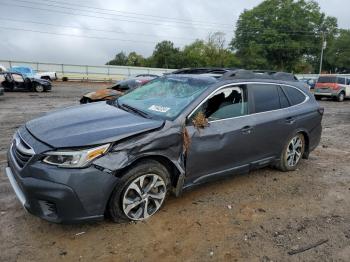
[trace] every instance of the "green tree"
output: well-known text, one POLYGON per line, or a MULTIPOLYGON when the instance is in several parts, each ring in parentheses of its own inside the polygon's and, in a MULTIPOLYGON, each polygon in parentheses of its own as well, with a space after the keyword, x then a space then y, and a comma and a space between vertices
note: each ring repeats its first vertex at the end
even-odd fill
POLYGON ((121 52, 117 54, 114 59, 106 63, 108 65, 118 65, 123 66, 127 65, 128 59, 128 58, 124 52, 121 52))
POLYGON ((127 63, 125 63, 129 66, 145 66, 145 58, 141 55, 140 55, 135 52, 131 52, 131 54, 130 52, 127 58, 127 63))
POLYGON ((346 73, 350 72, 350 30, 346 30, 342 29, 339 32, 331 43, 328 43, 328 47, 325 52, 325 65, 324 69, 334 72, 346 73))
POLYGON ((324 32, 331 42, 337 27, 337 22, 336 18, 328 17, 320 11, 320 7, 316 1, 308 0, 266 0, 251 10, 245 10, 240 16, 237 22, 235 36, 231 43, 231 48, 235 51, 242 62, 243 66, 249 68, 261 68, 293 71, 303 58, 307 57, 308 63, 315 64, 319 62, 319 56, 322 45, 322 35, 324 32))
POLYGON ((184 47, 183 54, 183 58, 184 66, 187 67, 204 67, 208 66, 208 63, 206 55, 206 47, 207 47, 206 43, 202 40, 197 40, 191 44, 184 47))
POLYGON ((183 58, 182 53, 179 48, 174 47, 174 43, 170 41, 162 41, 156 45, 155 49, 152 56, 152 60, 153 64, 155 67, 164 68, 178 68, 182 67, 183 63, 183 58))

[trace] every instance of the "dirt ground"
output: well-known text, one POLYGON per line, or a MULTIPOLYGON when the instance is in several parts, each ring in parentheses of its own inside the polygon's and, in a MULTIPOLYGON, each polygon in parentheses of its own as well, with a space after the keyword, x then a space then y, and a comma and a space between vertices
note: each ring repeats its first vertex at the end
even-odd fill
POLYGON ((321 144, 311 155, 309 160, 304 160, 296 172, 284 173, 268 168, 205 185, 187 192, 180 198, 169 197, 161 211, 146 222, 125 224, 114 224, 108 220, 93 224, 71 225, 60 225, 48 223, 25 212, 17 199, 3 171, 6 165, 6 152, 12 136, 16 129, 27 121, 53 109, 76 104, 83 93, 104 86, 95 84, 55 84, 52 92, 40 94, 32 93, 7 93, 0 99, 0 261, 206 261, 350 261, 350 101, 339 103, 331 101, 322 101, 321 105, 325 107, 324 130, 321 144), (289 251, 315 244, 322 239, 328 242, 299 254, 289 255, 289 251))

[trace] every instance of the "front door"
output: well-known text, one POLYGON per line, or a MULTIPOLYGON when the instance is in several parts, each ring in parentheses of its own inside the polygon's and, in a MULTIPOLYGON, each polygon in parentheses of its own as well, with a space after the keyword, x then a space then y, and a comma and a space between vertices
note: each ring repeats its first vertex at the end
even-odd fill
POLYGON ((11 75, 13 76, 12 77, 14 81, 14 85, 16 89, 24 89, 26 88, 24 79, 22 75, 20 74, 15 73, 11 75))
POLYGON ((187 183, 199 183, 218 176, 248 171, 250 162, 253 161, 252 156, 253 146, 251 142, 254 135, 254 126, 253 117, 248 115, 248 110, 247 91, 245 86, 230 86, 219 90, 211 96, 197 109, 190 115, 187 129, 191 142, 187 154, 186 165, 187 183), (204 121, 208 121, 207 125, 204 121))

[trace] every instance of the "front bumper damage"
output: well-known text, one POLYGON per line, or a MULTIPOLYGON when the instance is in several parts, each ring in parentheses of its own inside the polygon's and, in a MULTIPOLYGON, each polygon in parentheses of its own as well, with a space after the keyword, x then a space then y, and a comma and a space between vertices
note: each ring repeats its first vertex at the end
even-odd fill
POLYGON ((14 153, 12 145, 8 153, 8 167, 4 170, 16 195, 20 202, 29 213, 51 222, 60 223, 73 223, 85 221, 103 220, 105 211, 111 192, 118 183, 119 179, 112 175, 99 170, 93 166, 82 169, 65 169, 47 165, 38 160, 38 155, 34 155, 23 167, 19 166, 14 153))

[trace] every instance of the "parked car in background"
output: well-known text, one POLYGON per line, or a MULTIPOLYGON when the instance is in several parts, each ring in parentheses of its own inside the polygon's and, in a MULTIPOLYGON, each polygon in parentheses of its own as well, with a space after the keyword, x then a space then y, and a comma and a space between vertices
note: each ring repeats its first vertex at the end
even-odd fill
POLYGON ((50 91, 52 88, 51 82, 43 79, 38 79, 26 77, 26 76, 16 72, 0 72, 0 82, 1 86, 6 90, 4 91, 28 91, 43 92, 50 91))
POLYGON ((108 88, 99 90, 85 94, 80 100, 80 103, 83 104, 94 102, 105 101, 112 100, 117 98, 125 93, 130 91, 140 86, 145 84, 159 76, 154 77, 150 77, 148 76, 146 77, 136 77, 131 79, 123 80, 118 82, 114 85, 108 88))
POLYGON ((30 213, 52 222, 69 223, 103 219, 106 213, 116 222, 145 220, 156 213, 163 204, 168 192, 174 192, 178 197, 182 190, 223 177, 244 173, 267 166, 274 166, 285 172, 297 169, 302 158, 307 158, 319 143, 321 136, 323 110, 308 89, 298 82, 279 80, 278 74, 264 75, 243 71, 228 72, 220 79, 195 75, 169 75, 158 78, 112 101, 77 106, 55 111, 28 122, 16 132, 8 153, 8 165, 6 173, 19 200, 30 213))
POLYGON ((19 73, 26 77, 30 78, 34 78, 35 77, 35 73, 36 73, 34 70, 29 67, 19 66, 14 66, 10 68, 9 71, 19 73))
POLYGON ((153 74, 138 74, 140 75, 136 75, 136 78, 145 77, 147 77, 156 78, 160 76, 153 74))
POLYGON ((57 80, 58 78, 57 73, 55 72, 36 72, 35 77, 36 78, 44 79, 50 81, 57 80))
POLYGON ((316 84, 316 81, 318 80, 311 78, 303 78, 301 79, 300 80, 300 81, 305 83, 310 86, 310 89, 314 89, 316 84))
POLYGON ((56 72, 38 72, 29 67, 21 66, 12 66, 9 71, 21 73, 27 77, 32 78, 44 79, 49 81, 58 80, 56 72))
POLYGON ((0 72, 4 72, 7 71, 6 67, 5 67, 1 65, 0 66, 0 72))
POLYGON ((350 98, 350 79, 346 77, 339 76, 333 75, 321 75, 318 79, 316 85, 314 94, 316 98, 316 99, 320 99, 323 97, 333 98, 335 100, 339 102, 343 102, 345 98, 350 98))

